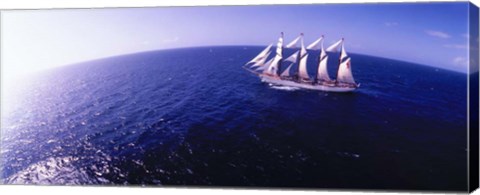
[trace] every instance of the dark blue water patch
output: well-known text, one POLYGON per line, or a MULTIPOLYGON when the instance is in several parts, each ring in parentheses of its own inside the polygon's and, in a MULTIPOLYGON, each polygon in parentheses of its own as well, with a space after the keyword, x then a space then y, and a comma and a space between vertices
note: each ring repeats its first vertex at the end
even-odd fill
MULTIPOLYGON (((361 86, 356 92, 347 94, 302 90, 287 91, 271 88, 240 67, 264 48, 258 47, 206 47, 146 52, 97 60, 59 68, 39 74, 8 95, 14 97, 6 113, 2 115, 2 156, 1 177, 5 183, 176 185, 279 187, 432 190, 465 190, 467 181, 466 154, 466 74, 393 60, 351 53, 353 74, 361 86)), ((328 71, 334 77, 337 66, 333 53, 328 71)), ((318 54, 312 51, 308 63, 315 64, 318 54)), ((315 67, 309 67, 310 74, 314 75, 315 67)))

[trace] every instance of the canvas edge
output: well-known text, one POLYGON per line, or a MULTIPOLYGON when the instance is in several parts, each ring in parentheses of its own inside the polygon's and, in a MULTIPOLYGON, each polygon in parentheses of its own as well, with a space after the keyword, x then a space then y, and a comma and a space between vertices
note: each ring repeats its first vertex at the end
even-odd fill
POLYGON ((468 30, 469 36, 469 46, 468 55, 469 57, 468 84, 467 104, 468 108, 467 119, 468 126, 467 132, 468 138, 467 142, 468 154, 467 170, 468 180, 468 191, 471 193, 479 187, 479 50, 479 43, 478 39, 479 35, 479 8, 470 1, 469 6, 468 30))

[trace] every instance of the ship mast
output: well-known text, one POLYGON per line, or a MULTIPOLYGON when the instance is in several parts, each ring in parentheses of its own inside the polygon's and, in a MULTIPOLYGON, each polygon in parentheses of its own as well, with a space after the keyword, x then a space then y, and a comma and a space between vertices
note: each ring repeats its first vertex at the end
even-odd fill
POLYGON ((278 76, 278 74, 283 57, 283 38, 284 34, 285 33, 281 32, 281 35, 278 41, 276 50, 276 54, 271 63, 271 64, 262 72, 266 74, 278 76))
POLYGON ((321 41, 321 50, 319 58, 319 62, 317 75, 317 79, 322 81, 331 81, 331 79, 328 73, 327 64, 328 60, 328 56, 324 49, 323 44, 324 41, 323 40, 324 36, 322 34, 321 41))
POLYGON ((329 77, 327 69, 327 65, 328 57, 324 49, 323 45, 324 39, 324 35, 322 35, 322 36, 309 45, 308 44, 307 49, 314 50, 320 50, 320 54, 318 60, 319 58, 318 64, 318 68, 316 77, 314 77, 316 81, 331 81, 330 77, 329 77))
POLYGON ((351 84, 357 85, 353 77, 351 69, 351 60, 349 56, 348 58, 348 55, 345 50, 344 43, 343 44, 344 39, 342 38, 341 48, 341 52, 339 60, 339 66, 337 74, 337 82, 351 84))
POLYGON ((308 54, 306 49, 304 45, 303 34, 302 32, 301 34, 301 47, 299 61, 299 67, 298 74, 300 78, 305 79, 310 79, 308 75, 307 68, 307 64, 308 54))

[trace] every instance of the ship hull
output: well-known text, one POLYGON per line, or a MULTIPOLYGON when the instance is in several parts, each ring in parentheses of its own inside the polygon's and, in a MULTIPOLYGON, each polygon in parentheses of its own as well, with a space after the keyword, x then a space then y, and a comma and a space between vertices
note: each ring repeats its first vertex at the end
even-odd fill
POLYGON ((353 91, 358 88, 356 87, 343 86, 333 85, 313 84, 307 83, 301 83, 289 80, 279 79, 281 78, 260 74, 259 76, 262 82, 278 85, 286 86, 295 87, 312 90, 326 91, 329 92, 349 92, 353 91))

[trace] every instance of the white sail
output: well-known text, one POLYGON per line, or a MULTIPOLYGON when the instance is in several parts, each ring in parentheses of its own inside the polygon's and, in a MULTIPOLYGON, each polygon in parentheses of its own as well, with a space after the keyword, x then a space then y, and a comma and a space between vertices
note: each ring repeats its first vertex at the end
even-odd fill
POLYGON ((343 37, 342 39, 333 44, 326 49, 327 52, 334 52, 338 51, 339 46, 340 46, 343 41, 343 37))
POLYGON ((319 59, 319 63, 317 75, 317 79, 327 81, 331 81, 331 79, 328 73, 327 65, 328 59, 328 57, 324 49, 323 44, 323 40, 321 43, 321 51, 319 59))
POLYGON ((268 61, 262 66, 259 67, 255 70, 259 71, 263 71, 268 67, 270 66, 274 59, 274 57, 272 58, 268 61))
POLYGON ((274 75, 277 75, 277 72, 279 67, 279 63, 281 59, 281 56, 280 58, 277 54, 277 56, 275 56, 273 60, 268 67, 269 68, 264 69, 263 73, 274 75))
POLYGON ((305 79, 309 79, 309 76, 308 75, 306 63, 307 63, 308 54, 306 54, 300 59, 299 66, 299 75, 300 77, 305 79))
POLYGON ((309 45, 308 44, 307 49, 311 49, 311 50, 319 48, 318 47, 319 43, 321 43, 323 39, 323 36, 321 37, 309 45))
POLYGON ((261 58, 252 65, 251 68, 253 68, 259 66, 263 66, 265 65, 265 61, 266 61, 271 52, 270 51, 262 58, 261 58))
POLYGON ((261 66, 258 68, 254 70, 258 71, 264 71, 266 68, 266 66, 261 66))
POLYGON ((308 73, 307 70, 307 63, 308 55, 307 51, 304 46, 303 37, 302 35, 301 42, 300 58, 299 67, 299 75, 300 77, 305 79, 309 79, 308 73))
POLYGON ((327 81, 331 81, 331 77, 330 79, 328 72, 327 67, 328 56, 325 56, 324 58, 320 60, 319 64, 318 69, 317 79, 327 81))
POLYGON ((291 63, 287 68, 287 69, 282 72, 281 76, 286 77, 290 76, 290 70, 294 63, 291 63))
POLYGON ((345 83, 356 84, 352 74, 351 67, 351 60, 352 59, 348 58, 340 64, 337 75, 337 81, 345 83))
POLYGON ((296 47, 298 41, 300 40, 301 36, 299 36, 296 38, 295 39, 285 46, 285 48, 292 48, 296 47))
POLYGON ((273 57, 268 61, 266 62, 264 67, 269 67, 273 61, 275 57, 273 57))
POLYGON ((348 56, 345 50, 344 44, 342 42, 341 51, 340 60, 343 60, 348 56))
POLYGON ((259 64, 259 62, 263 60, 264 63, 266 57, 267 59, 268 55, 269 53, 270 55, 270 50, 273 44, 271 44, 268 46, 254 58, 250 61, 246 63, 246 65, 254 63, 255 64, 259 64))
POLYGON ((298 50, 297 52, 296 52, 284 60, 284 61, 293 62, 291 63, 296 63, 297 61, 298 56, 299 52, 298 50))
POLYGON ((267 74, 276 75, 279 67, 279 65, 283 57, 282 50, 283 52, 283 33, 281 33, 281 35, 278 41, 276 50, 276 54, 272 61, 269 65, 263 72, 267 74))

